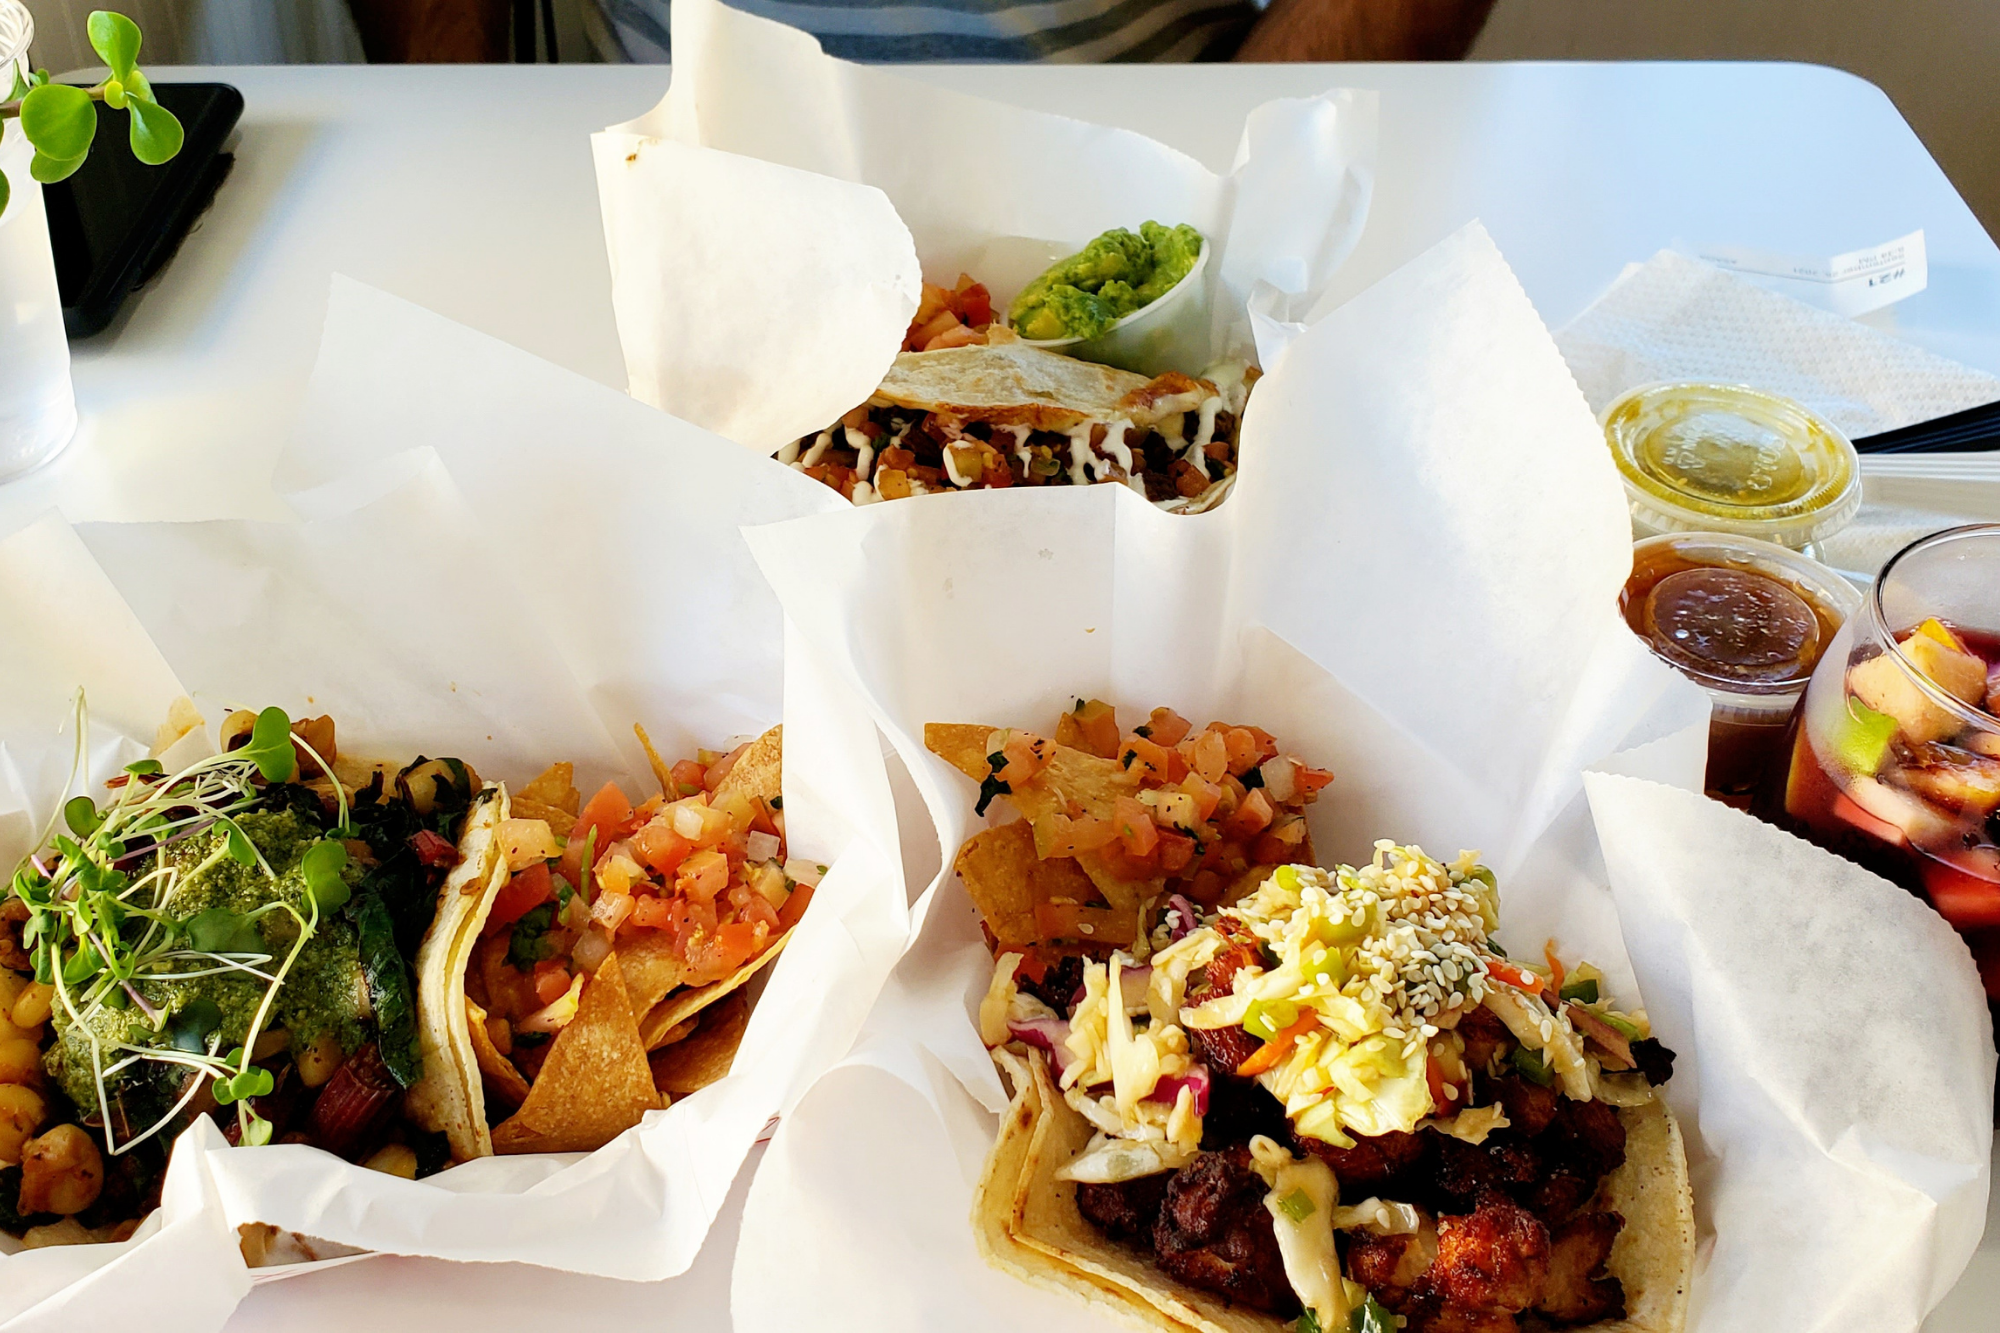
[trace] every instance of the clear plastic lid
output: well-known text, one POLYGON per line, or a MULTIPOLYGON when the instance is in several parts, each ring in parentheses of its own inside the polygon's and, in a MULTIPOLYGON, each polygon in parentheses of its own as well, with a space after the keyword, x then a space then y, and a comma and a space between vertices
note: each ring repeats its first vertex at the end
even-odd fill
POLYGON ((1851 521, 1862 501, 1858 456, 1850 440, 1823 418, 1789 399, 1739 385, 1680 382, 1645 386, 1626 393, 1609 405, 1601 417, 1606 439, 1624 481, 1634 523, 1643 533, 1725 532, 1759 539, 1797 550, 1830 535, 1851 521))

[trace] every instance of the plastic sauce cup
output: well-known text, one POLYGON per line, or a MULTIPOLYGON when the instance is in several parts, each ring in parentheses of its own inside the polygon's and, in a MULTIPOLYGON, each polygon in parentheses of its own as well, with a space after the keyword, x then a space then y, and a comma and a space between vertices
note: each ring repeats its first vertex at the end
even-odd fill
POLYGON ((1600 417, 1606 439, 1626 487, 1635 536, 1680 532, 1727 533, 1804 551, 1850 522, 1863 499, 1858 456, 1851 442, 1835 427, 1795 401, 1744 386, 1701 382, 1653 384, 1629 391, 1611 403, 1600 417))
POLYGON ((1193 266, 1175 286, 1147 305, 1121 318, 1103 333, 1089 339, 1075 338, 1024 341, 1030 345, 1153 377, 1174 370, 1196 375, 1208 362, 1211 300, 1204 273, 1212 249, 1205 238, 1193 266))

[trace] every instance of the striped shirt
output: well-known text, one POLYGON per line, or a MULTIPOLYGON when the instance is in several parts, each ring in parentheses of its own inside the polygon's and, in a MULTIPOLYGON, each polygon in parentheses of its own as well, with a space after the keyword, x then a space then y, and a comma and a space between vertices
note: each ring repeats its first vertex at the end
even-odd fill
MULTIPOLYGON (((1228 59, 1260 12, 1255 0, 729 0, 732 7, 812 32, 830 55, 855 61, 992 62, 1050 61, 1076 63, 1228 59)), ((636 63, 669 60, 668 0, 592 0, 600 42, 617 48, 604 54, 636 63)))

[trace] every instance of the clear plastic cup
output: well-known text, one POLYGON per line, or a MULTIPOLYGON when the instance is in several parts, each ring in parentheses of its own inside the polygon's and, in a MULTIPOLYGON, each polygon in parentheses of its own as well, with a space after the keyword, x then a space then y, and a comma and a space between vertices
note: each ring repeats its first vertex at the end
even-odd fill
MULTIPOLYGON (((0 137, 0 166, 12 193, 0 219, 0 373, 0 480, 7 480, 48 463, 69 443, 77 423, 68 346, 41 188, 28 173, 33 151, 15 121, 9 121, 0 137)), ((0 80, 11 86, 17 70, 25 74, 34 22, 20 0, 0 0, 0 80)))
POLYGON ((1813 672, 1844 623, 1859 610, 1861 598, 1853 586, 1818 561, 1774 544, 1726 534, 1685 533, 1656 536, 1635 543, 1633 571, 1621 596, 1621 610, 1634 632, 1663 660, 1703 687, 1711 699, 1711 726, 1705 786, 1709 796, 1744 809, 1785 767, 1790 720, 1813 672))

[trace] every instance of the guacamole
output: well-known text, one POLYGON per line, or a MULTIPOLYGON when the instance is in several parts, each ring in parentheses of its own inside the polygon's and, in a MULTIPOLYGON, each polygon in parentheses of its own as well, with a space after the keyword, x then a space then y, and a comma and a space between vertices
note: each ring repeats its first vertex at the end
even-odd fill
MULTIPOLYGON (((159 1030, 138 1005, 100 1008, 84 1029, 67 1020, 59 1007, 55 1014, 57 1040, 46 1054, 47 1069, 64 1093, 81 1109, 97 1104, 88 1033, 99 1038, 107 1067, 124 1058, 114 1045, 169 1049, 176 1045, 178 1020, 197 1001, 207 1000, 221 1014, 219 1052, 242 1044, 266 988, 256 977, 224 973, 181 981, 150 979, 134 983, 148 1004, 167 1017, 159 1030)), ((169 917, 186 922, 213 908, 240 914, 282 899, 310 918, 301 860, 322 831, 293 810, 245 813, 235 821, 277 873, 276 880, 223 854, 223 831, 208 832, 159 849, 158 861, 179 868, 183 878, 162 908, 169 917)), ((265 1029, 287 1028, 295 1043, 309 1043, 330 1031, 349 1054, 367 1038, 370 1004, 355 926, 338 914, 323 914, 276 997, 265 1029)), ((265 970, 274 972, 296 941, 298 926, 289 912, 271 911, 243 928, 263 940, 259 950, 275 956, 265 970)), ((179 1083, 179 1067, 141 1060, 107 1081, 107 1090, 134 1081, 179 1083)), ((172 1086, 130 1088, 136 1095, 170 1096, 172 1086)), ((190 957, 175 970, 203 971, 214 964, 190 957)), ((251 947, 249 939, 231 941, 234 950, 251 947)))
POLYGON ((1142 224, 1138 234, 1122 228, 1104 232, 1079 253, 1057 263, 1022 290, 1010 308, 1008 322, 1023 338, 1040 341, 1097 337, 1119 320, 1165 295, 1192 270, 1204 242, 1200 233, 1186 223, 1170 227, 1149 220, 1142 224))

